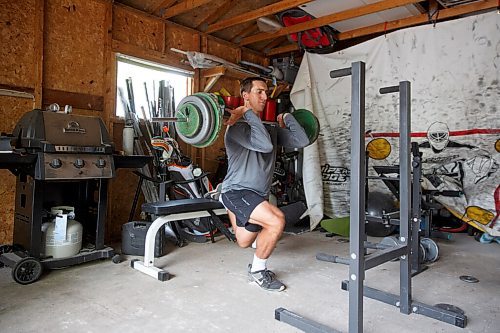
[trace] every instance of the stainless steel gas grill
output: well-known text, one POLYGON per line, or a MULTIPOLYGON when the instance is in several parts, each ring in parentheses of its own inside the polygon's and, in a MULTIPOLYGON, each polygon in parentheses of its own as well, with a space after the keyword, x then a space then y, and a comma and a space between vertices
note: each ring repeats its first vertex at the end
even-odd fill
POLYGON ((106 178, 113 178, 115 170, 113 159, 113 144, 101 119, 97 117, 93 117, 51 112, 38 110, 33 110, 22 117, 14 129, 13 133, 15 148, 24 149, 27 154, 37 154, 37 160, 32 177, 38 180, 60 180, 106 178))
MULTIPOLYGON (((146 156, 123 156, 113 155, 114 146, 101 118, 38 110, 34 110, 25 114, 17 124, 9 137, 11 150, 5 145, 6 136, 3 137, 2 153, 0 153, 0 168, 9 169, 16 177, 16 188, 13 245, 14 251, 0 251, 0 264, 12 267, 12 274, 15 281, 25 284, 36 281, 44 268, 57 268, 114 256, 113 249, 104 245, 104 237, 108 179, 115 176, 115 168, 122 167, 137 168, 143 166, 150 158, 146 156), (62 206, 74 208, 74 218, 82 227, 80 238, 82 246, 78 253, 68 256, 57 256, 52 252, 47 250, 48 242, 55 240, 47 234, 47 225, 56 221, 51 208, 62 206)), ((69 222, 64 223, 66 241, 75 235, 69 235, 69 222)), ((56 233, 61 231, 54 231, 57 225, 50 230, 56 233)), ((55 250, 56 243, 51 243, 55 250)))

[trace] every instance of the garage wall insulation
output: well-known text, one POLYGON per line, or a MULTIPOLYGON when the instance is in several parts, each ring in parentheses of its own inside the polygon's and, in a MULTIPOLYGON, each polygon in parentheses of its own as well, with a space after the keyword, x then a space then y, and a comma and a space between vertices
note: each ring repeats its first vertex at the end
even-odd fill
MULTIPOLYGON (((386 138, 391 145, 391 154, 382 161, 369 160, 370 165, 398 165, 399 94, 379 95, 379 88, 397 85, 402 81, 411 81, 412 141, 418 142, 423 156, 424 187, 431 189, 464 191, 460 197, 435 197, 456 216, 493 235, 500 235, 500 222, 494 223, 498 207, 494 194, 500 183, 500 102, 500 15, 495 12, 396 31, 336 53, 324 55, 305 53, 290 97, 295 109, 304 108, 312 111, 319 119, 321 126, 320 138, 304 150, 304 186, 313 229, 325 214, 331 217, 341 217, 349 214, 351 78, 330 79, 329 71, 349 67, 354 61, 366 62, 366 130, 372 131, 365 142, 377 137, 386 138)), ((388 191, 383 184, 370 183, 370 191, 388 191)))

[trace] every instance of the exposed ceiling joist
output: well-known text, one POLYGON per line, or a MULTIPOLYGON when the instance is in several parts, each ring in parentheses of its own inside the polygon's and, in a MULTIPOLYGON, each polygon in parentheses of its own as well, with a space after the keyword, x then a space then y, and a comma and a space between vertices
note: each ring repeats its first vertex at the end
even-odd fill
MULTIPOLYGON (((385 23, 376 24, 374 25, 340 33, 337 36, 338 40, 342 41, 378 33, 385 32, 429 22, 429 15, 427 13, 419 15, 396 20, 385 23)), ((477 2, 474 3, 440 10, 436 21, 440 21, 454 17, 473 13, 496 8, 498 5, 498 0, 487 0, 483 1, 477 2)), ((299 50, 298 44, 291 44, 272 49, 265 53, 269 56, 291 52, 299 50)))
POLYGON ((208 15, 205 19, 201 21, 197 27, 198 28, 196 29, 201 31, 206 30, 208 25, 213 23, 217 21, 220 17, 224 16, 235 4, 235 0, 226 0, 226 1, 212 11, 212 13, 208 15))
POLYGON ((258 26, 254 24, 250 23, 247 23, 244 28, 239 31, 231 40, 232 43, 239 43, 244 36, 250 35, 259 31, 258 26))
POLYGON ((165 10, 172 6, 178 0, 164 0, 155 8, 151 11, 150 10, 150 14, 154 14, 157 15, 163 10, 165 10))
MULTIPOLYGON (((429 22, 429 14, 422 14, 420 15, 414 16, 402 19, 395 20, 390 22, 377 24, 367 27, 356 29, 346 32, 339 33, 337 36, 339 40, 346 40, 354 38, 382 32, 389 31, 429 22)), ((469 14, 480 11, 495 8, 498 6, 498 0, 486 0, 465 5, 439 10, 439 16, 430 19, 432 20, 436 19, 438 21, 462 15, 469 14)))
POLYGON ((384 1, 379 1, 375 3, 346 10, 317 18, 310 21, 283 28, 273 33, 261 33, 251 36, 243 38, 240 45, 246 45, 261 41, 270 39, 285 35, 319 27, 341 21, 382 11, 410 4, 419 2, 419 0, 388 0, 384 1))
POLYGON ((299 50, 299 48, 297 44, 290 44, 282 46, 275 48, 274 48, 264 53, 268 56, 271 56, 281 54, 297 51, 299 50))
POLYGON ((268 51, 274 48, 288 40, 284 35, 273 40, 260 49, 262 51, 265 53, 267 49, 267 51, 268 51))
POLYGON ((212 37, 235 44, 240 47, 251 45, 249 49, 258 53, 264 52, 268 56, 299 51, 297 44, 286 42, 286 36, 302 31, 330 25, 341 31, 336 36, 339 41, 338 49, 344 48, 385 32, 429 22, 439 21, 496 8, 499 0, 345 0, 177 0, 112 0, 118 4, 123 4, 162 21, 178 24, 208 37, 212 37), (301 7, 318 18, 288 27, 277 27, 278 31, 270 31, 255 23, 281 12, 296 7, 301 7), (411 10, 414 6, 419 10, 411 10))
POLYGON ((184 13, 208 3, 215 0, 185 0, 180 3, 176 5, 173 6, 165 11, 165 13, 161 17, 165 19, 184 13))
POLYGON ((209 25, 209 26, 206 32, 211 33, 239 24, 250 21, 255 20, 261 17, 277 13, 287 9, 293 8, 313 0, 284 0, 249 12, 209 25))

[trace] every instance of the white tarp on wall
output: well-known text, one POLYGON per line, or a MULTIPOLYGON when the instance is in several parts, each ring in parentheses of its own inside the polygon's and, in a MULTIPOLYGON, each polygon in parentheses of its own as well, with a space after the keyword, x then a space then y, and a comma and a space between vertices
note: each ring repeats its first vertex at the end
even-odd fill
POLYGON ((424 187, 442 190, 461 190, 465 194, 457 198, 440 196, 436 198, 459 217, 467 219, 467 207, 475 206, 479 209, 468 215, 486 214, 488 221, 476 225, 494 235, 500 235, 500 222, 493 227, 496 211, 494 194, 500 183, 500 119, 499 114, 500 102, 500 15, 493 12, 457 20, 396 31, 336 53, 322 55, 305 53, 290 97, 295 108, 305 108, 314 112, 321 124, 320 136, 316 143, 304 150, 304 185, 311 218, 311 229, 316 226, 325 214, 331 217, 346 216, 349 212, 350 118, 351 78, 330 79, 329 71, 349 67, 352 62, 361 61, 366 62, 366 128, 375 137, 386 137, 392 145, 392 153, 383 161, 369 161, 370 164, 398 164, 398 122, 399 102, 398 94, 379 95, 378 91, 381 87, 398 85, 399 81, 411 81, 412 141, 418 142, 423 156, 423 169, 427 177, 424 187))

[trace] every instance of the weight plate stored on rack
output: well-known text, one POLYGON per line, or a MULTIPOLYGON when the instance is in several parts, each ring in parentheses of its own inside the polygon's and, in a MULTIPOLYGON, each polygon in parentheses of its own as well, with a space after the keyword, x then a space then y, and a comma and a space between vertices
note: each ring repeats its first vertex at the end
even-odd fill
POLYGON ((425 249, 426 256, 426 261, 429 262, 434 262, 438 259, 439 255, 439 250, 438 246, 432 239, 428 238, 422 238, 420 239, 420 243, 425 249))

